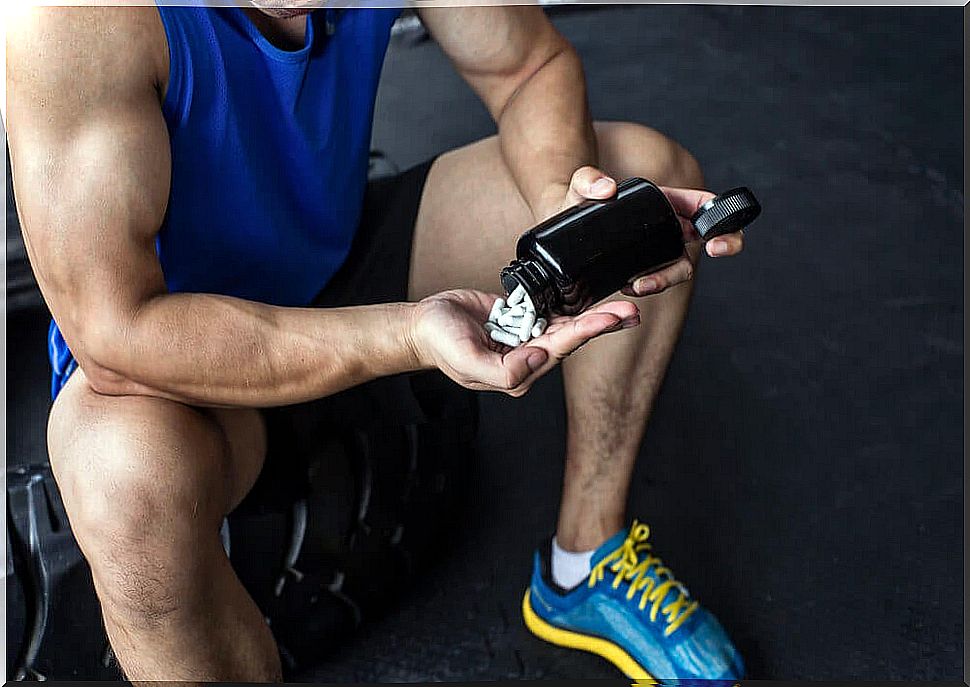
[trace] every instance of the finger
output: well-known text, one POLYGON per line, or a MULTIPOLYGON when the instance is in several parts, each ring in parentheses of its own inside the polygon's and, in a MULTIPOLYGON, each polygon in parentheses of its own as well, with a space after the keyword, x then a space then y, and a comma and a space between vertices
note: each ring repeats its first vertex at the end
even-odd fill
POLYGON ((704 242, 698 240, 685 243, 685 252, 689 260, 696 266, 704 245, 704 242))
POLYGON ((660 186, 660 188, 667 197, 677 214, 688 219, 692 217, 703 204, 714 197, 716 195, 710 191, 699 189, 694 189, 660 186))
POLYGON ((521 396, 539 378, 555 367, 563 359, 593 338, 611 332, 634 327, 640 324, 639 308, 633 303, 626 301, 613 301, 601 304, 576 317, 559 317, 554 320, 544 334, 507 355, 530 355, 529 364, 531 372, 517 387, 510 392, 512 396, 521 396), (532 354, 533 350, 543 351, 545 358, 532 354))
POLYGON ((470 377, 480 382, 483 387, 501 391, 509 391, 521 386, 526 379, 536 371, 544 367, 548 358, 548 352, 535 348, 528 350, 524 347, 517 347, 505 352, 488 350, 474 356, 473 363, 466 373, 470 377))
POLYGON ((566 201, 566 205, 574 205, 588 199, 605 200, 616 194, 616 181, 601 171, 593 166, 584 166, 574 172, 571 179, 566 201))
POLYGON ((605 302, 595 306, 586 311, 583 315, 594 314, 612 314, 622 321, 639 317, 639 308, 636 304, 629 301, 621 300, 614 300, 605 302))
POLYGON ((700 237, 691 219, 702 205, 716 195, 706 190, 669 187, 660 186, 661 189, 667 197, 678 216, 684 241, 688 242, 696 240, 700 237))
POLYGON ((701 238, 692 221, 688 218, 678 215, 678 219, 682 230, 682 237, 685 243, 696 241, 701 238))
POLYGON ((624 319, 610 312, 589 312, 562 323, 557 329, 531 341, 530 345, 540 346, 548 350, 553 363, 559 362, 580 347, 593 338, 609 331, 614 331, 620 328, 624 319))
POLYGON ((555 365, 549 363, 549 353, 540 347, 522 346, 508 350, 501 358, 502 372, 493 376, 488 387, 492 390, 501 391, 513 396, 518 397, 526 393, 533 383, 555 365))
POLYGON ((553 334, 564 327, 573 325, 576 320, 594 315, 609 315, 614 317, 619 329, 634 322, 639 324, 639 308, 635 303, 623 300, 615 300, 601 303, 589 309, 577 317, 565 316, 554 317, 550 320, 546 330, 547 334, 553 334))
POLYGON ((505 385, 500 389, 511 393, 517 391, 521 392, 512 394, 517 396, 524 392, 539 378, 555 366, 555 361, 551 357, 548 351, 540 347, 527 345, 517 347, 506 353, 503 359, 503 365, 506 370, 506 375, 505 385))
POLYGON ((630 290, 634 296, 644 296, 659 293, 672 286, 690 280, 693 275, 694 266, 687 257, 683 257, 675 263, 657 272, 637 278, 630 285, 630 290))
POLYGON ((719 257, 739 254, 743 249, 743 230, 740 231, 716 237, 707 242, 706 247, 707 254, 713 257, 719 257))
POLYGON ((618 299, 603 302, 596 305, 575 316, 567 316, 561 315, 553 316, 549 321, 547 330, 554 331, 579 319, 585 318, 593 315, 606 314, 614 316, 617 320, 626 320, 630 318, 639 316, 639 307, 631 301, 618 299))

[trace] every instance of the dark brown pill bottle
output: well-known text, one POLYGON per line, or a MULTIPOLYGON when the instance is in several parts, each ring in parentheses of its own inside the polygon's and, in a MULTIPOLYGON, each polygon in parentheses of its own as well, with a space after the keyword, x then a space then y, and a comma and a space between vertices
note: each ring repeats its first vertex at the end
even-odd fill
MULTIPOLYGON (((650 181, 634 177, 620 182, 615 197, 605 201, 588 201, 559 213, 524 233, 517 241, 516 258, 501 273, 502 286, 508 294, 521 284, 541 315, 576 314, 618 291, 633 278, 659 270, 684 256, 683 230, 676 212, 662 191, 650 181)), ((760 212, 760 206, 749 190, 740 188, 717 196, 700 208, 691 220, 703 239, 739 229, 754 220, 760 212)))

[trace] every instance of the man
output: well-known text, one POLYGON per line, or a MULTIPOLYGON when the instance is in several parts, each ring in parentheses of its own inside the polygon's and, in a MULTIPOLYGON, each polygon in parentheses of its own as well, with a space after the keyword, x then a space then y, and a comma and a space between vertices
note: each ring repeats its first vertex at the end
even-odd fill
MULTIPOLYGON (((522 396, 536 379, 563 361, 568 420, 565 480, 555 538, 540 548, 522 611, 529 629, 549 641, 599 653, 632 677, 737 677, 743 664, 722 630, 648 550, 646 525, 623 528, 628 484, 644 427, 683 322, 689 295, 689 281, 699 250, 696 241, 678 264, 631 282, 625 293, 574 318, 558 318, 543 336, 511 351, 489 342, 481 329, 498 290, 497 276, 520 232, 567 206, 614 195, 617 179, 638 175, 658 181, 683 218, 708 199, 697 163, 676 143, 638 124, 590 122, 581 61, 537 7, 422 9, 422 21, 493 115, 499 135, 445 154, 382 184, 364 188, 374 95, 395 10, 274 9, 267 7, 209 9, 168 7, 36 9, 9 30, 7 119, 13 174, 28 253, 55 322, 50 330, 54 401, 48 428, 50 458, 78 543, 90 563, 112 646, 129 679, 268 680, 279 678, 281 665, 269 630, 232 570, 218 538, 219 524, 251 488, 271 443, 260 409, 309 401, 384 375, 435 367, 463 386, 522 396)), ((738 253, 742 236, 728 235, 706 244, 711 256, 738 253)))

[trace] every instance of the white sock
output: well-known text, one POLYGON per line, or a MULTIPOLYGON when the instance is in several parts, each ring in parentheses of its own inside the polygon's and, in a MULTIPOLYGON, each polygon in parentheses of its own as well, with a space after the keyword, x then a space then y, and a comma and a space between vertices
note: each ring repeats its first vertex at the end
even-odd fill
POLYGON ((572 552, 562 549, 554 536, 552 541, 551 564, 553 581, 561 587, 568 590, 574 588, 588 576, 591 569, 590 562, 595 550, 580 552, 572 552))

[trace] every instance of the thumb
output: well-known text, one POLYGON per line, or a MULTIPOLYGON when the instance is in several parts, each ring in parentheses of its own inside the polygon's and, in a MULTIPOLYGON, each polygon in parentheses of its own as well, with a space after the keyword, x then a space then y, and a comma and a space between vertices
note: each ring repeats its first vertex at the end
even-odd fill
POLYGON ((542 371, 549 358, 548 352, 541 348, 533 346, 524 345, 516 348, 506 354, 503 358, 503 365, 506 369, 509 388, 513 389, 523 384, 533 375, 542 371))
POLYGON ((587 199, 604 200, 611 198, 616 192, 616 181, 600 170, 592 166, 585 166, 576 170, 572 176, 566 200, 566 206, 576 205, 587 199))

